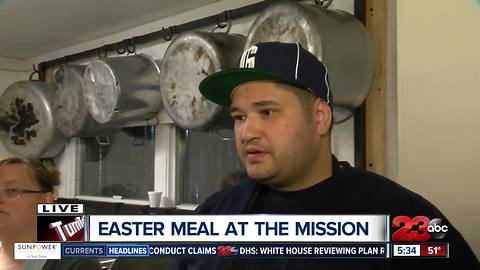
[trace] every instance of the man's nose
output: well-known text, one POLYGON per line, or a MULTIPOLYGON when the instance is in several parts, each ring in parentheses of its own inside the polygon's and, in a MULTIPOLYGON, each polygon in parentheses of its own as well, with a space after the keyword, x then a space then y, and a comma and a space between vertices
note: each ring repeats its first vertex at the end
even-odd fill
POLYGON ((242 125, 238 127, 240 129, 236 132, 239 137, 238 139, 243 143, 246 143, 253 140, 258 139, 260 138, 261 130, 260 131, 259 121, 253 117, 247 117, 247 118, 242 125))

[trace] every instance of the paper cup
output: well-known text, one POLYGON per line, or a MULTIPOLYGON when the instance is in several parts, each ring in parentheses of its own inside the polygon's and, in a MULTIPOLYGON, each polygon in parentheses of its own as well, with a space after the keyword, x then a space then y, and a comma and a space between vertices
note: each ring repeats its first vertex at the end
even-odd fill
POLYGON ((152 208, 156 208, 160 207, 161 200, 162 194, 162 192, 152 191, 148 191, 148 195, 150 207, 152 208))

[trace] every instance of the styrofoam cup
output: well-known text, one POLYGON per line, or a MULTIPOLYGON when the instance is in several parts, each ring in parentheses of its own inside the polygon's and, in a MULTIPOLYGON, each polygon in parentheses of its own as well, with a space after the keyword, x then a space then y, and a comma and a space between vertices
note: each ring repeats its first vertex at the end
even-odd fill
POLYGON ((156 208, 160 207, 161 200, 162 194, 162 192, 154 191, 148 191, 148 195, 150 207, 152 208, 156 208))

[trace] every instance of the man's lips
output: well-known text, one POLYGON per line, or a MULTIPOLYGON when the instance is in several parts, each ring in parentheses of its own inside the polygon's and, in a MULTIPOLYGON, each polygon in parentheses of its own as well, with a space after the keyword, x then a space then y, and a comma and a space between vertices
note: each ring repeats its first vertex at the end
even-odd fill
POLYGON ((247 148, 245 151, 246 156, 247 160, 252 161, 254 161, 263 158, 267 153, 268 152, 264 150, 259 148, 255 148, 251 147, 253 148, 247 148))

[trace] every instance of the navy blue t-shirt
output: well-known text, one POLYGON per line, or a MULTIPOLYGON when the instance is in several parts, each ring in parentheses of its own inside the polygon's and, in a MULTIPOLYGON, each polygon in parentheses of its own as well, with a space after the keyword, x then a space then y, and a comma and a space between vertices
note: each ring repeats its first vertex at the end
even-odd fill
POLYGON ((345 163, 339 162, 334 159, 332 165, 333 175, 313 186, 300 191, 286 192, 279 191, 258 183, 252 180, 248 180, 234 187, 219 192, 213 195, 198 208, 197 213, 202 214, 253 214, 257 213, 286 214, 388 214, 392 217, 403 215, 411 217, 422 215, 432 218, 441 218, 449 228, 447 236, 441 240, 450 244, 450 259, 428 258, 408 259, 404 258, 386 259, 343 259, 277 258, 273 259, 253 258, 208 258, 184 259, 179 262, 179 269, 333 269, 337 270, 352 269, 479 269, 478 260, 468 245, 460 234, 439 210, 429 202, 417 194, 386 178, 373 173, 353 168, 345 163))

